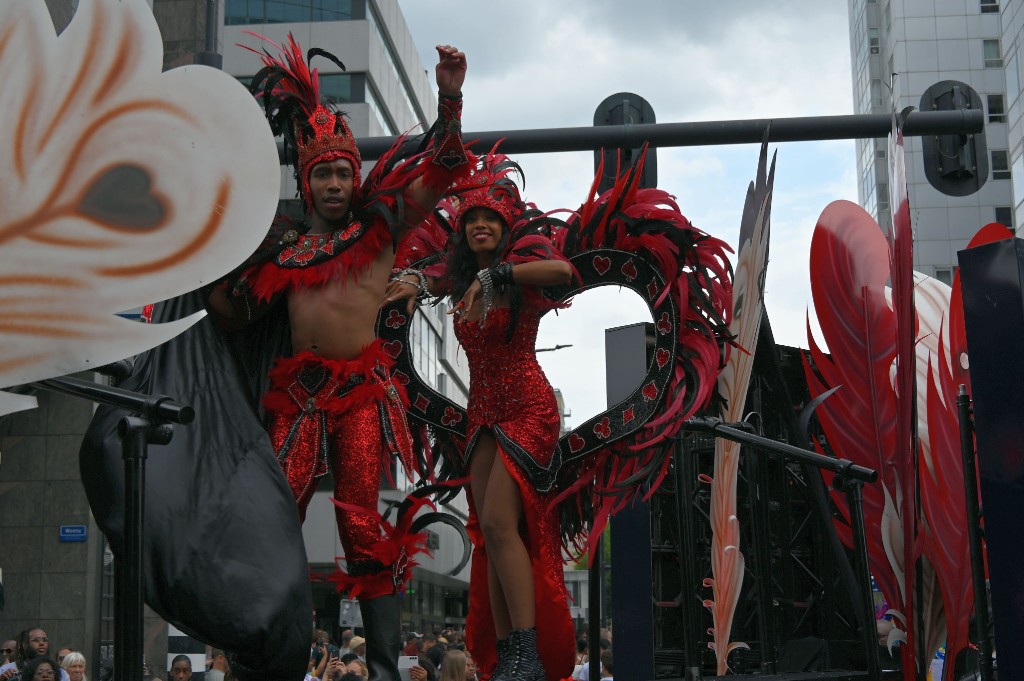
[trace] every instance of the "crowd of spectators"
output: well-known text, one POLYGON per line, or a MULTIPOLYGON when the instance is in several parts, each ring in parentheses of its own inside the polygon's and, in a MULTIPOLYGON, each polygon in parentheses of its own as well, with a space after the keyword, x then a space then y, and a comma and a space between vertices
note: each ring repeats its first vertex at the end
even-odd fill
POLYGON ((87 681, 86 670, 86 659, 82 653, 70 647, 59 648, 55 656, 50 655, 51 647, 49 637, 43 629, 37 627, 23 630, 16 639, 5 640, 0 648, 0 681, 87 681))
MULTIPOLYGON (((0 681, 88 681, 86 657, 72 647, 61 647, 52 658, 49 637, 40 627, 22 631, 18 638, 4 641, 0 658, 0 681)), ((433 633, 407 632, 401 653, 410 681, 477 681, 477 667, 465 644, 463 632, 451 629, 433 633)), ((342 631, 339 646, 334 645, 328 632, 319 629, 314 632, 310 649, 310 658, 305 681, 369 681, 366 660, 366 640, 351 629, 342 631)), ((204 681, 234 681, 224 650, 212 649, 207 657, 204 681)), ((571 678, 563 681, 590 681, 589 670, 590 649, 584 632, 576 643, 576 665, 571 678)), ((188 655, 178 655, 172 659, 167 674, 167 681, 190 681, 193 675, 192 662, 188 655)), ((613 667, 610 630, 603 630, 600 642, 601 681, 612 681, 613 667)), ((144 681, 160 681, 160 676, 150 672, 147 666, 143 674, 144 681)))

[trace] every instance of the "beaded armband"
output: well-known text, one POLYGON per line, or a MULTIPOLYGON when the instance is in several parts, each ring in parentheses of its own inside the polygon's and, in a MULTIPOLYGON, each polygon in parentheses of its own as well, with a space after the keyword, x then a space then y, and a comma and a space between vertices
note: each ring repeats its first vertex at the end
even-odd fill
POLYGON ((426 275, 422 271, 410 268, 397 270, 392 273, 391 281, 399 281, 416 286, 418 291, 417 296, 417 300, 422 300, 431 297, 428 287, 426 275), (401 278, 406 275, 414 275, 418 282, 414 283, 401 278))
POLYGON ((461 119, 463 100, 462 95, 454 96, 439 94, 438 101, 438 140, 431 162, 444 167, 450 171, 468 162, 468 157, 463 144, 461 133, 461 119))
POLYGON ((481 321, 486 320, 487 315, 494 303, 494 283, 492 277, 492 269, 486 268, 480 270, 476 276, 481 285, 483 312, 482 310, 481 321))

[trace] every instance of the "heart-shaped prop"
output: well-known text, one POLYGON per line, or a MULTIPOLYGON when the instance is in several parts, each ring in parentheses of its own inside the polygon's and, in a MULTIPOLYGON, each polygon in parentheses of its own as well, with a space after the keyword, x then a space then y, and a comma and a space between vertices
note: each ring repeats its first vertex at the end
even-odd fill
POLYGON ((163 200, 153 193, 152 179, 147 171, 138 165, 124 164, 112 167, 97 178, 90 186, 79 203, 79 212, 101 223, 115 228, 148 229, 158 227, 163 223, 167 210, 163 200))
MULTIPOLYGON (((570 285, 544 289, 545 302, 566 301, 576 294, 597 286, 614 285, 634 290, 648 306, 652 319, 646 376, 629 397, 576 427, 558 441, 547 475, 555 472, 554 487, 565 547, 583 548, 585 537, 599 535, 608 517, 638 496, 650 497, 668 474, 673 442, 687 419, 709 404, 715 393, 716 380, 729 355, 732 302, 732 272, 726 244, 695 228, 680 211, 672 196, 661 190, 640 187, 644 156, 632 167, 620 171, 612 188, 599 194, 595 187, 582 206, 565 221, 555 225, 535 208, 525 211, 519 222, 524 246, 519 262, 548 257, 551 248, 570 261, 579 275, 570 285)), ((398 359, 400 371, 409 376, 410 416, 432 432, 422 441, 446 448, 459 471, 465 435, 460 429, 466 421, 452 418, 461 409, 427 386, 416 373, 407 350, 398 359)), ((442 253, 455 228, 450 221, 417 229, 426 252, 442 253)), ((408 349, 409 327, 378 323, 378 335, 408 349)), ((382 311, 382 319, 389 319, 398 304, 382 311)))
MULTIPOLYGON (((665 295, 659 302, 650 292, 663 289, 664 282, 656 268, 632 253, 611 249, 602 249, 577 255, 570 259, 582 279, 573 285, 550 290, 552 297, 564 301, 583 291, 605 285, 621 286, 633 290, 647 303, 653 318, 660 322, 647 358, 648 371, 643 383, 628 398, 581 424, 560 439, 554 459, 563 465, 632 434, 654 415, 672 373, 671 359, 676 350, 676 311, 673 299, 665 295), (653 280, 658 286, 647 286, 653 280)), ((407 388, 411 403, 410 415, 433 428, 450 433, 459 438, 465 438, 465 410, 429 386, 416 371, 410 351, 393 354, 396 359, 395 371, 409 377, 407 388)), ((383 309, 378 319, 377 334, 385 340, 384 349, 390 356, 395 349, 409 348, 410 325, 401 313, 406 302, 401 301, 383 309), (396 313, 403 318, 403 323, 396 323, 396 313)))

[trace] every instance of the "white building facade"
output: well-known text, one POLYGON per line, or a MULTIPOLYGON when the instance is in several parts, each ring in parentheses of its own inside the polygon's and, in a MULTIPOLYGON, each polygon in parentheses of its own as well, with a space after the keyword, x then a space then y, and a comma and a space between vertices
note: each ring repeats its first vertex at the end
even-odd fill
MULTIPOLYGON (((989 174, 980 191, 963 197, 948 196, 935 189, 925 177, 921 138, 907 138, 905 143, 908 189, 915 236, 914 268, 949 284, 956 269, 957 253, 983 225, 998 221, 1012 228, 1022 223, 1014 217, 1007 115, 1009 78, 1004 74, 1004 35, 1000 3, 1009 4, 1008 0, 848 0, 855 113, 887 113, 910 106, 922 108, 922 96, 929 87, 941 81, 959 81, 969 85, 979 94, 984 111, 989 174)), ((860 203, 887 232, 891 225, 885 139, 857 141, 857 163, 860 203)), ((1017 158, 1021 158, 1020 131, 1017 135, 1017 158)), ((1024 160, 1019 161, 1020 171, 1024 176, 1024 160)))

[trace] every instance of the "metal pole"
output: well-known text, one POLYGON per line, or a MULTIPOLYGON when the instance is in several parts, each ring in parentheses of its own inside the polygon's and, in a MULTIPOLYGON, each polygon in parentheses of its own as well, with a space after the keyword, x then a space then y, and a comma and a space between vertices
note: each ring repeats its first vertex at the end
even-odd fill
POLYGON ((218 21, 218 9, 217 0, 206 0, 206 15, 205 38, 204 44, 206 52, 212 53, 216 52, 216 44, 218 21))
POLYGON ((704 633, 701 625, 699 612, 695 612, 697 600, 692 591, 701 580, 695 565, 698 553, 696 549, 696 532, 694 526, 694 489, 697 473, 695 457, 688 455, 681 435, 676 438, 673 464, 677 493, 677 520, 680 534, 679 549, 679 558, 682 571, 682 583, 680 591, 680 605, 683 624, 683 645, 684 657, 683 678, 687 681, 699 681, 702 677, 702 668, 698 638, 704 633))
POLYGON ((223 56, 217 52, 216 45, 219 29, 219 19, 218 0, 206 0, 204 44, 204 50, 195 54, 193 59, 194 63, 211 67, 219 70, 223 68, 223 56))
POLYGON ((588 653, 589 679, 600 679, 600 657, 601 653, 600 638, 603 587, 603 535, 593 542, 593 553, 589 573, 588 604, 588 653))
POLYGON ((771 514, 769 498, 769 456, 745 456, 744 461, 748 469, 748 500, 751 513, 750 521, 753 527, 755 579, 759 596, 756 602, 758 625, 761 633, 760 660, 762 674, 773 674, 777 672, 778 647, 779 639, 776 631, 775 620, 769 613, 769 606, 773 603, 770 548, 771 542, 769 525, 771 521, 771 514))
POLYGON ((683 431, 707 432, 720 437, 784 455, 788 458, 812 465, 822 469, 829 470, 839 475, 864 482, 876 482, 878 477, 877 471, 854 464, 848 460, 825 456, 808 450, 760 436, 733 427, 733 425, 745 426, 747 424, 725 424, 718 419, 693 417, 683 425, 683 431))
POLYGON ((874 624, 874 608, 871 593, 871 580, 866 541, 866 530, 863 513, 862 482, 837 476, 836 481, 846 493, 853 527, 854 551, 856 558, 856 572, 859 585, 862 625, 862 639, 866 655, 868 676, 871 681, 881 681, 881 665, 878 653, 877 629, 874 624))
POLYGON ((31 384, 35 387, 63 393, 122 408, 129 411, 141 413, 154 420, 185 424, 191 423, 195 416, 195 411, 191 406, 174 401, 168 397, 160 395, 147 395, 110 386, 68 377, 42 380, 31 384))
MULTIPOLYGON (((976 639, 978 647, 981 681, 994 681, 995 677, 992 662, 990 632, 990 617, 988 597, 985 579, 984 557, 980 529, 980 511, 975 450, 973 439, 973 423, 971 409, 971 399, 964 384, 960 384, 957 401, 958 407, 963 468, 966 512, 976 619, 976 639)), ((953 664, 955 660, 947 659, 946 664, 953 664)))
POLYGON ((123 418, 118 425, 118 432, 121 437, 125 471, 125 518, 124 541, 116 575, 119 585, 120 626, 115 633, 115 648, 121 667, 115 662, 115 678, 119 681, 130 681, 141 677, 143 661, 143 549, 145 478, 145 463, 151 424, 147 419, 132 416, 123 418))
MULTIPOLYGON (((860 114, 855 115, 621 125, 472 132, 466 131, 463 136, 476 150, 488 149, 502 139, 501 151, 507 154, 545 153, 622 148, 639 148, 646 144, 657 147, 702 146, 737 144, 760 144, 767 133, 769 142, 784 142, 847 139, 864 139, 885 138, 890 134, 892 123, 890 114, 860 114)), ((904 127, 905 137, 953 134, 973 134, 982 132, 984 125, 983 111, 971 109, 951 111, 914 111, 908 115, 904 127)), ((378 158, 394 145, 398 137, 359 138, 358 145, 364 161, 378 158)), ((279 153, 284 164, 291 161, 283 157, 282 146, 279 142, 279 153)), ((408 147, 411 152, 418 140, 409 140, 408 147)))
POLYGON ((143 661, 143 558, 145 479, 145 463, 149 444, 169 444, 174 434, 170 423, 189 424, 196 415, 191 406, 176 402, 163 395, 148 395, 77 379, 64 377, 35 382, 33 386, 119 407, 143 415, 124 417, 118 424, 118 434, 122 442, 125 478, 124 521, 124 540, 119 555, 115 554, 114 568, 115 623, 114 678, 120 681, 141 678, 143 661))

